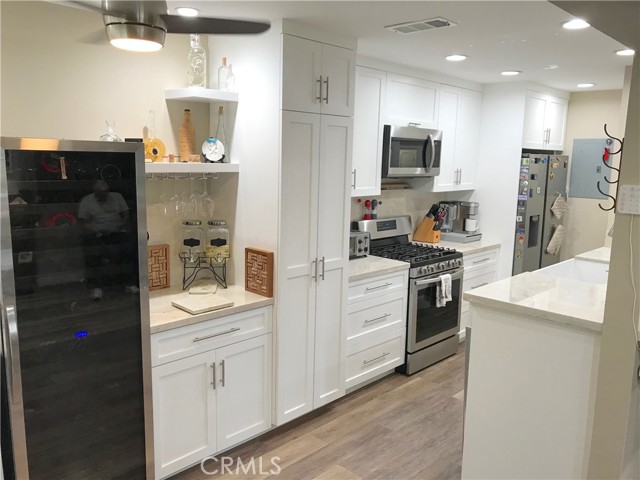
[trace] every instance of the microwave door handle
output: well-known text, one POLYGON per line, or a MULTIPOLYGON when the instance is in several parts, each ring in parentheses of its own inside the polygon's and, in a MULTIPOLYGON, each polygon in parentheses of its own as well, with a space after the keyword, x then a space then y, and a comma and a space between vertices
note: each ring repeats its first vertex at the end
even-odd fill
POLYGON ((425 171, 426 172, 429 168, 427 165, 427 151, 429 143, 429 139, 431 138, 431 135, 428 135, 426 140, 425 140, 423 144, 422 155, 422 161, 423 167, 425 171))
POLYGON ((435 160, 435 143, 432 135, 430 133, 427 138, 427 142, 431 144, 431 148, 430 163, 428 169, 428 170, 432 170, 435 160))

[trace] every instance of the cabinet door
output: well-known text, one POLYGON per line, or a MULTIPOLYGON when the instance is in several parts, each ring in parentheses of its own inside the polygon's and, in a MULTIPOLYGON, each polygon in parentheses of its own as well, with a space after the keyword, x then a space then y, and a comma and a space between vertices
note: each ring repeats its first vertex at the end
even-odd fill
POLYGON ((215 352, 207 352, 152 368, 152 377, 155 466, 156 479, 165 477, 195 463, 217 451, 216 440, 216 397, 213 383, 215 352))
POLYGON ((319 113, 321 106, 321 94, 324 90, 320 82, 321 70, 322 45, 312 41, 283 34, 282 108, 286 110, 305 112, 319 113))
POLYGON ((386 93, 386 72, 362 67, 356 67, 356 81, 353 144, 352 185, 351 196, 361 196, 380 195, 381 191, 382 134, 383 126, 382 118, 386 93))
POLYGON ((461 93, 459 99, 457 128, 456 133, 456 152, 455 152, 457 176, 457 190, 467 190, 474 189, 477 169, 478 153, 480 138, 481 108, 481 93, 476 91, 461 89, 461 93))
POLYGON ((527 91, 525 101, 525 112, 523 138, 522 148, 538 149, 545 148, 545 138, 546 134, 544 125, 545 117, 546 99, 544 95, 531 91, 527 91))
POLYGON ((315 306, 315 286, 318 218, 318 171, 320 144, 320 115, 293 112, 282 112, 282 144, 280 229, 278 270, 277 323, 276 408, 278 426, 313 409, 313 377, 315 306))
POLYGON ((216 364, 218 369, 216 394, 217 398, 217 450, 222 451, 271 428, 271 333, 259 337, 230 345, 216 350, 216 364))
POLYGON ((317 284, 315 333, 315 362, 314 408, 328 403, 344 395, 344 346, 346 327, 347 303, 348 238, 350 214, 349 185, 352 145, 352 119, 343 117, 323 116, 321 122, 321 134, 318 217, 318 257, 320 261, 320 271, 317 284))
POLYGON ((323 100, 321 106, 321 113, 352 117, 354 109, 355 71, 355 51, 329 45, 322 45, 322 54, 323 100))
POLYGON ((457 187, 457 172, 456 159, 458 112, 460 97, 459 89, 453 87, 443 86, 440 92, 439 99, 439 106, 438 129, 443 131, 441 151, 441 159, 440 172, 438 176, 434 177, 433 192, 454 191, 457 187))
POLYGON ((393 125, 404 126, 411 124, 423 128, 436 128, 437 122, 437 112, 439 84, 416 78, 389 74, 387 80, 386 122, 393 125))
POLYGON ((563 150, 568 106, 568 101, 565 99, 554 97, 549 97, 547 101, 545 113, 545 128, 549 130, 547 138, 547 148, 551 150, 563 150))

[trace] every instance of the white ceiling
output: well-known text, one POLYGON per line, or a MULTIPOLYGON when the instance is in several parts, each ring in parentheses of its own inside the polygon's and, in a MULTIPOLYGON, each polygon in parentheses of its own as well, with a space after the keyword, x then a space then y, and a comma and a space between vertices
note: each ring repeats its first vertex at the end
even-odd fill
POLYGON ((562 24, 573 16, 545 0, 531 1, 311 1, 240 1, 168 0, 170 12, 177 6, 192 6, 200 10, 202 16, 272 20, 287 18, 318 28, 358 39, 358 53, 481 83, 493 83, 513 81, 530 81, 569 91, 577 91, 576 84, 589 82, 597 85, 590 90, 622 89, 624 66, 632 64, 632 57, 619 57, 613 52, 625 46, 593 28, 575 31, 562 29, 562 24), (388 25, 433 18, 442 17, 459 24, 455 27, 432 30, 405 36, 383 29, 388 25), (464 62, 452 63, 444 60, 445 55, 462 52, 470 57, 464 62), (500 75, 501 70, 521 70, 522 75, 507 78, 500 75), (544 69, 550 65, 558 65, 555 70, 544 69))

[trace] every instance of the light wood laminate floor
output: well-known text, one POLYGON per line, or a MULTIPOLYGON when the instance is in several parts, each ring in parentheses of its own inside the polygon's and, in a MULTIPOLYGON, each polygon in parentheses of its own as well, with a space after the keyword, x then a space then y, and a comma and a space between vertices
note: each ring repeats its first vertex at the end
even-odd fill
MULTIPOLYGON (((234 463, 229 467, 232 473, 205 475, 198 465, 173 477, 172 480, 201 480, 223 478, 233 478, 287 480, 321 479, 325 480, 440 479, 459 479, 461 474, 464 365, 464 344, 461 344, 457 354, 410 377, 394 374, 349 395, 329 405, 291 422, 218 456, 234 458, 234 463), (255 472, 244 473, 240 467, 249 463, 254 457, 255 472), (282 468, 278 475, 269 473, 274 471, 273 460, 282 468), (262 473, 258 466, 262 457, 262 473)), ((221 470, 220 465, 209 461, 204 465, 211 471, 221 470)))

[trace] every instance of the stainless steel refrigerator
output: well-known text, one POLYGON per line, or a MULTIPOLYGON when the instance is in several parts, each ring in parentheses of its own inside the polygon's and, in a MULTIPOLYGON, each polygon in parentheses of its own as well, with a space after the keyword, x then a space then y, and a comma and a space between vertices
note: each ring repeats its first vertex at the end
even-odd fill
POLYGON ((546 153, 523 153, 521 159, 515 231, 515 243, 513 259, 513 275, 528 271, 533 271, 557 263, 559 259, 559 254, 553 255, 547 253, 547 247, 559 226, 563 224, 564 216, 558 218, 552 213, 551 208, 560 195, 566 202, 567 196, 567 176, 569 161, 568 156, 556 155, 550 155, 546 153))
POLYGON ((146 249, 147 240, 144 189, 144 157, 142 144, 18 138, 1 138, 0 156, 0 213, 2 346, 1 369, 2 465, 5 478, 30 479, 139 479, 153 477, 149 316, 146 249))

